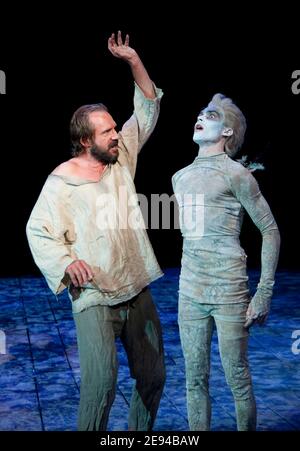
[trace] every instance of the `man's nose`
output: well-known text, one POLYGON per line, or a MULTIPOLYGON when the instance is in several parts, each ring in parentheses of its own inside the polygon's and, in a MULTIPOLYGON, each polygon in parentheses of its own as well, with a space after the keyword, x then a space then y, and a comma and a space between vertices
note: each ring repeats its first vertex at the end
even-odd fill
POLYGON ((114 140, 118 139, 118 134, 116 130, 113 130, 113 132, 111 138, 114 140))

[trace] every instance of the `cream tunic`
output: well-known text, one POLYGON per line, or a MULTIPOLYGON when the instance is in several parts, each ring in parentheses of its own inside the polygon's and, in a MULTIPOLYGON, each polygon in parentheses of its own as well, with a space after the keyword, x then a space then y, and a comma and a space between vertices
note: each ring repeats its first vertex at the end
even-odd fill
POLYGON ((75 314, 95 304, 114 305, 130 299, 141 291, 149 283, 163 275, 157 262, 144 225, 133 180, 135 173, 138 153, 151 134, 158 120, 160 100, 163 94, 157 87, 155 100, 145 98, 139 87, 135 84, 134 113, 124 125, 119 135, 119 158, 116 164, 108 165, 99 182, 70 177, 50 174, 33 209, 26 228, 30 248, 36 263, 54 294, 58 294, 70 284, 69 276, 65 276, 65 269, 75 259, 82 259, 91 266, 95 274, 93 280, 85 285, 78 296, 73 297, 72 307, 75 314))

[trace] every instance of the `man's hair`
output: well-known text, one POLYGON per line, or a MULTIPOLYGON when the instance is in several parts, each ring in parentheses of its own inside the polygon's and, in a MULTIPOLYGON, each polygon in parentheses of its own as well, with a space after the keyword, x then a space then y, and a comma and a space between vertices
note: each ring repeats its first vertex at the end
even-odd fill
POLYGON ((222 94, 218 93, 213 96, 213 97, 209 105, 215 105, 224 112, 224 125, 233 129, 233 134, 227 138, 225 145, 225 152, 232 158, 239 150, 243 144, 245 132, 247 127, 246 120, 243 114, 239 108, 235 105, 231 99, 222 94))
POLYGON ((72 146, 72 156, 76 157, 81 154, 84 150, 84 146, 79 142, 82 140, 92 139, 94 135, 94 129, 92 125, 89 120, 89 114, 96 111, 103 112, 108 110, 105 105, 101 103, 96 104, 84 105, 77 109, 74 113, 71 120, 70 125, 70 135, 72 146))

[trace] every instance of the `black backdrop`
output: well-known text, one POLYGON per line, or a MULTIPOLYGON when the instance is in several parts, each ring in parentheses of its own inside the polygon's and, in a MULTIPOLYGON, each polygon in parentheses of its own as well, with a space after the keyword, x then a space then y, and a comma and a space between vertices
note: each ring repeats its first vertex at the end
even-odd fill
MULTIPOLYGON (((224 27, 204 27, 202 22, 185 32, 169 23, 160 28, 155 23, 138 30, 119 21, 109 27, 96 22, 91 13, 89 26, 70 21, 47 23, 41 21, 15 25, 1 37, 0 69, 6 71, 7 95, 0 95, 1 145, 1 277, 25 274, 38 274, 28 249, 25 234, 25 224, 48 173, 62 161, 69 158, 69 120, 74 110, 83 103, 105 102, 119 126, 131 114, 133 86, 129 68, 125 63, 114 58, 107 50, 107 37, 119 28, 130 34, 131 44, 138 50, 152 78, 164 91, 161 107, 161 114, 156 130, 140 154, 136 179, 137 191, 148 196, 152 193, 172 194, 171 177, 178 169, 192 162, 197 153, 197 147, 192 140, 194 122, 201 107, 205 106, 215 92, 221 92, 233 98, 247 116, 248 124, 245 145, 240 155, 247 154, 252 159, 261 154, 267 170, 255 174, 277 220, 282 236, 280 268, 299 269, 298 205, 300 96, 292 93, 292 72, 300 68, 298 44, 288 25, 284 34, 269 22, 258 29, 258 24, 253 22, 247 31, 241 25, 238 31, 232 20, 231 33, 224 27)), ((162 267, 180 265, 181 237, 178 230, 149 230, 150 239, 162 267)), ((260 234, 250 220, 246 220, 241 239, 247 254, 250 267, 259 267, 260 234)))

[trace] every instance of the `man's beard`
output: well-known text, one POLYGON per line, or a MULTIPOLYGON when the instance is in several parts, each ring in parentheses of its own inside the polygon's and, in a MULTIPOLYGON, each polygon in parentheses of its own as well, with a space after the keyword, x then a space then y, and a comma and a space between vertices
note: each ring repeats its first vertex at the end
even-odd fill
POLYGON ((98 161, 105 164, 114 164, 118 161, 119 152, 112 154, 109 151, 110 148, 114 147, 118 144, 118 140, 114 140, 109 146, 107 150, 105 150, 94 143, 90 150, 91 155, 98 161))

